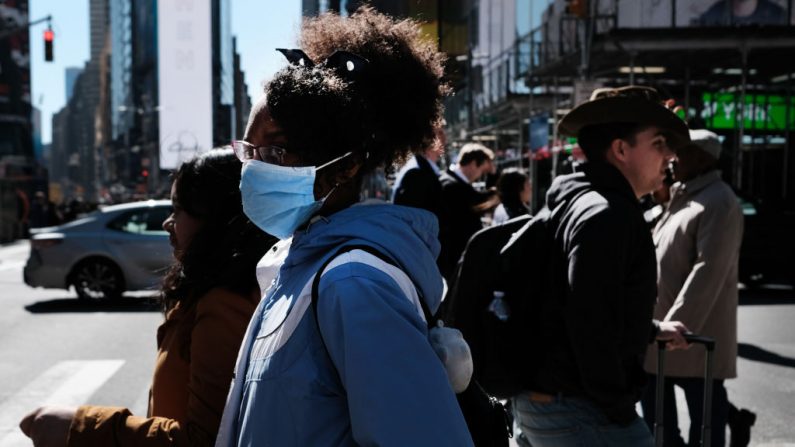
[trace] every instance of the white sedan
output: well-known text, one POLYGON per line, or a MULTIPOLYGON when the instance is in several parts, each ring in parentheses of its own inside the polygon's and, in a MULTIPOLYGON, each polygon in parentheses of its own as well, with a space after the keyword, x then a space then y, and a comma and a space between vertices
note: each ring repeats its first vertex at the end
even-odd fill
POLYGON ((169 200, 139 202, 108 206, 77 220, 63 225, 32 230, 30 255, 23 272, 25 283, 33 287, 69 289, 72 285, 80 298, 85 299, 116 298, 128 290, 155 289, 172 261, 172 250, 167 232, 162 228, 162 223, 171 213, 172 206, 169 200))

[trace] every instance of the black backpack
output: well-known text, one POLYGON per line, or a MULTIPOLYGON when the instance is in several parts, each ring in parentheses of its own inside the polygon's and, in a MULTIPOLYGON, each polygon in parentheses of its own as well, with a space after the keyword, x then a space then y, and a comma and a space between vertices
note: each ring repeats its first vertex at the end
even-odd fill
POLYGON ((517 217, 503 224, 482 230, 471 238, 462 256, 457 273, 446 301, 443 319, 446 323, 461 330, 472 352, 474 367, 473 378, 490 394, 500 398, 510 398, 523 390, 532 389, 533 378, 544 350, 543 334, 538 333, 545 298, 554 294, 555 277, 559 275, 562 255, 554 248, 553 225, 568 205, 582 195, 584 191, 552 211, 544 207, 537 215, 517 217))

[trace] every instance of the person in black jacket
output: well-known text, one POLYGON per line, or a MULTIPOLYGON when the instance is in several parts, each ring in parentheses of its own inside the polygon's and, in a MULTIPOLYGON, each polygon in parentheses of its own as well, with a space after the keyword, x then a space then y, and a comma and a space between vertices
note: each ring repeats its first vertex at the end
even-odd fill
POLYGON ((444 150, 446 138, 441 124, 436 126, 435 133, 435 138, 431 146, 417 153, 398 171, 393 189, 393 195, 392 199, 395 204, 425 209, 432 212, 439 218, 441 209, 442 199, 441 185, 439 181, 440 170, 437 164, 444 150))
POLYGON ((471 185, 486 174, 495 172, 494 153, 483 145, 476 143, 468 143, 463 146, 459 153, 458 164, 442 173, 439 178, 442 190, 442 204, 440 218, 440 235, 441 251, 437 262, 444 278, 449 282, 451 281, 460 257, 471 236, 484 227, 480 218, 485 211, 484 205, 491 202, 495 195, 493 191, 478 191, 471 185))
POLYGON ((626 87, 621 89, 596 91, 592 99, 569 112, 559 124, 560 134, 576 136, 588 160, 579 172, 556 178, 547 195, 547 208, 559 210, 549 224, 554 238, 550 260, 553 264, 551 296, 543 303, 540 332, 547 341, 544 350, 533 357, 539 367, 532 381, 534 388, 515 396, 513 403, 522 433, 519 444, 537 447, 578 445, 599 446, 651 446, 653 441, 648 429, 636 413, 635 405, 645 384, 645 375, 642 366, 647 344, 655 338, 671 339, 670 348, 686 347, 682 333, 687 329, 679 322, 650 324, 656 296, 657 273, 654 246, 637 199, 661 186, 669 162, 674 158, 673 149, 689 139, 686 124, 661 103, 653 89, 642 87, 626 87))

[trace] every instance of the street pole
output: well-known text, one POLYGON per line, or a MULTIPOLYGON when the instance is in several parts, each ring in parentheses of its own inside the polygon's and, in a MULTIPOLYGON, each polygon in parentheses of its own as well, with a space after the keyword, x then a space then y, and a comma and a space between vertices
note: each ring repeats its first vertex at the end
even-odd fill
POLYGON ((532 126, 534 102, 534 84, 533 80, 534 64, 534 50, 535 44, 534 40, 533 5, 534 1, 530 1, 530 18, 529 16, 530 26, 529 38, 530 46, 530 57, 528 67, 527 85, 528 87, 528 123, 527 127, 528 135, 528 176, 531 186, 531 210, 537 210, 536 206, 538 197, 538 180, 535 171, 535 162, 533 154, 532 141, 532 126))
MULTIPOLYGON (((473 104, 473 95, 474 91, 472 83, 473 83, 472 74, 472 58, 473 54, 472 49, 472 45, 473 41, 472 36, 468 36, 467 51, 466 80, 467 78, 466 95, 467 123, 467 138, 469 138, 470 134, 474 127, 473 104)), ((476 5, 474 3, 467 16, 467 26, 470 32, 480 32, 477 30, 472 30, 473 23, 472 18, 476 5)))
POLYGON ((740 96, 736 113, 739 121, 738 126, 735 163, 735 187, 742 190, 743 172, 743 151, 742 146, 745 133, 744 125, 745 117, 745 101, 747 82, 747 70, 748 48, 744 42, 741 48, 741 72, 742 70, 740 96))
POLYGON ((553 132, 553 143, 552 147, 550 151, 552 155, 552 165, 551 178, 554 179, 557 174, 557 163, 559 152, 559 150, 556 154, 554 149, 558 142, 559 137, 558 134, 557 121, 558 99, 558 79, 556 75, 553 79, 554 88, 553 105, 553 115, 554 119, 553 132))
POLYGON ((786 198, 788 190, 789 153, 790 151, 790 123, 792 119, 791 109, 793 96, 792 95, 792 73, 788 73, 787 78, 785 108, 785 143, 783 151, 782 176, 782 198, 786 198))

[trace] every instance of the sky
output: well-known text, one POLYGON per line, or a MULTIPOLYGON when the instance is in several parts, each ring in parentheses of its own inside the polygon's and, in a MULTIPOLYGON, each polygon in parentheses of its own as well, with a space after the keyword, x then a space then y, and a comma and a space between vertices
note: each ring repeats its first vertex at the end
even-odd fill
MULTIPOLYGON (((32 89, 32 104, 42 111, 42 143, 51 143, 51 116, 66 104, 65 79, 65 69, 69 67, 83 67, 89 56, 89 13, 88 0, 29 0, 29 19, 34 20, 50 14, 52 18, 52 26, 55 33, 53 62, 44 62, 43 34, 47 24, 36 25, 30 31, 30 45, 32 89)), ((262 93, 262 82, 271 76, 285 64, 283 56, 273 49, 279 47, 295 48, 301 17, 301 0, 231 0, 232 18, 232 33, 238 37, 238 51, 241 55, 241 64, 253 103, 262 93)))

